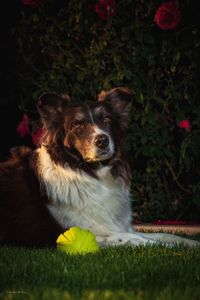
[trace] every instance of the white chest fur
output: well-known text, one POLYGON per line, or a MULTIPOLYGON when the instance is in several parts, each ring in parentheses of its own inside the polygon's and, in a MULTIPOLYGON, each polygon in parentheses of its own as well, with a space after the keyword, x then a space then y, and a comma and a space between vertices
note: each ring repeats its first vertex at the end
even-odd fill
POLYGON ((74 226, 79 226, 86 229, 89 229, 97 235, 107 235, 113 232, 123 232, 128 231, 131 219, 131 213, 128 189, 124 187, 123 183, 120 179, 116 180, 113 178, 110 172, 110 167, 102 167, 97 172, 99 179, 95 179, 83 171, 78 169, 74 170, 67 166, 64 168, 54 163, 44 147, 38 149, 40 163, 39 168, 42 184, 46 191, 51 202, 48 206, 48 209, 60 225, 65 229, 74 226))

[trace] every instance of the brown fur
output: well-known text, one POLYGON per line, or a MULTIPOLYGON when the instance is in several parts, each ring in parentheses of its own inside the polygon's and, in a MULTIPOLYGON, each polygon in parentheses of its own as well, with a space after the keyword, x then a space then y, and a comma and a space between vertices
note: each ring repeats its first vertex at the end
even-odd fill
POLYGON ((0 189, 1 193, 0 210, 0 241, 6 244, 21 246, 33 246, 38 247, 42 246, 55 245, 56 238, 61 231, 60 227, 51 216, 45 206, 45 203, 48 202, 45 193, 41 193, 38 178, 36 166, 37 166, 37 156, 31 149, 27 150, 27 148, 21 148, 20 152, 16 154, 7 162, 1 164, 0 169, 0 189))

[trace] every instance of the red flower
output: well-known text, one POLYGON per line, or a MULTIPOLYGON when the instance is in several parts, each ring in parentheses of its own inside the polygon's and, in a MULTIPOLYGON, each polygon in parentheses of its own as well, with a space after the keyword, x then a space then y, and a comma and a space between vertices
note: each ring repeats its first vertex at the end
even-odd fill
POLYGON ((33 133, 31 133, 32 140, 35 145, 38 146, 39 146, 43 133, 43 128, 38 127, 33 133))
POLYGON ((95 7, 96 12, 101 19, 106 20, 111 17, 115 15, 116 9, 116 4, 115 0, 99 0, 95 7))
POLYGON ((179 23, 181 19, 181 12, 173 1, 170 1, 163 3, 157 10, 155 14, 154 20, 159 27, 164 30, 174 29, 179 23))
POLYGON ((41 0, 21 0, 22 4, 26 5, 27 6, 31 6, 29 7, 35 8, 41 6, 41 5, 43 1, 41 0))
POLYGON ((191 125, 189 120, 186 119, 181 121, 177 124, 178 127, 184 129, 189 132, 191 129, 191 125))
POLYGON ((17 125, 16 130, 19 134, 22 138, 23 137, 30 133, 29 124, 29 118, 27 114, 24 114, 21 122, 17 125))

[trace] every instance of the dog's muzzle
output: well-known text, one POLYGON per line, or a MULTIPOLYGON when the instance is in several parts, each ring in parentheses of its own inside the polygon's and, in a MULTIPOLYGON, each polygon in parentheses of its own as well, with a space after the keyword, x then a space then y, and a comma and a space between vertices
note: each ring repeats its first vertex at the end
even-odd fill
POLYGON ((100 135, 97 135, 94 142, 96 147, 100 148, 101 149, 106 149, 104 148, 108 147, 109 143, 109 139, 107 135, 103 134, 98 134, 100 135))
POLYGON ((84 156, 84 160, 90 162, 101 161, 109 159, 113 156, 114 152, 114 144, 112 140, 107 134, 102 133, 95 136, 93 141, 87 149, 87 151, 84 156))

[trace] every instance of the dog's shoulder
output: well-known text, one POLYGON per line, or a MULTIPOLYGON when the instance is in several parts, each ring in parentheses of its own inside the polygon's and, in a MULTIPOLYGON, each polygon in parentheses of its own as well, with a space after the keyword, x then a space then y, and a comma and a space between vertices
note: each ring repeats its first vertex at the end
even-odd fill
POLYGON ((33 152, 33 149, 27 146, 17 146, 10 149, 11 158, 20 159, 29 155, 33 152))
POLYGON ((28 246, 35 246, 54 245, 57 237, 61 229, 45 207, 48 200, 45 194, 40 191, 40 183, 38 173, 38 150, 31 149, 26 147, 18 148, 18 147, 11 150, 11 156, 7 161, 0 164, 0 243, 28 246))
POLYGON ((10 149, 10 155, 8 159, 7 160, 0 163, 0 174, 4 173, 5 174, 9 172, 13 172, 12 171, 14 168, 16 172, 19 169, 23 169, 23 167, 25 168, 29 161, 31 161, 35 155, 35 151, 29 147, 24 146, 20 146, 18 147, 14 147, 10 149))
POLYGON ((15 186, 20 186, 24 181, 28 181, 31 175, 32 176, 37 176, 37 160, 38 160, 37 156, 38 156, 36 151, 35 150, 28 147, 15 147, 10 150, 10 158, 6 161, 0 163, 0 190, 4 190, 9 188, 13 188, 15 186))

